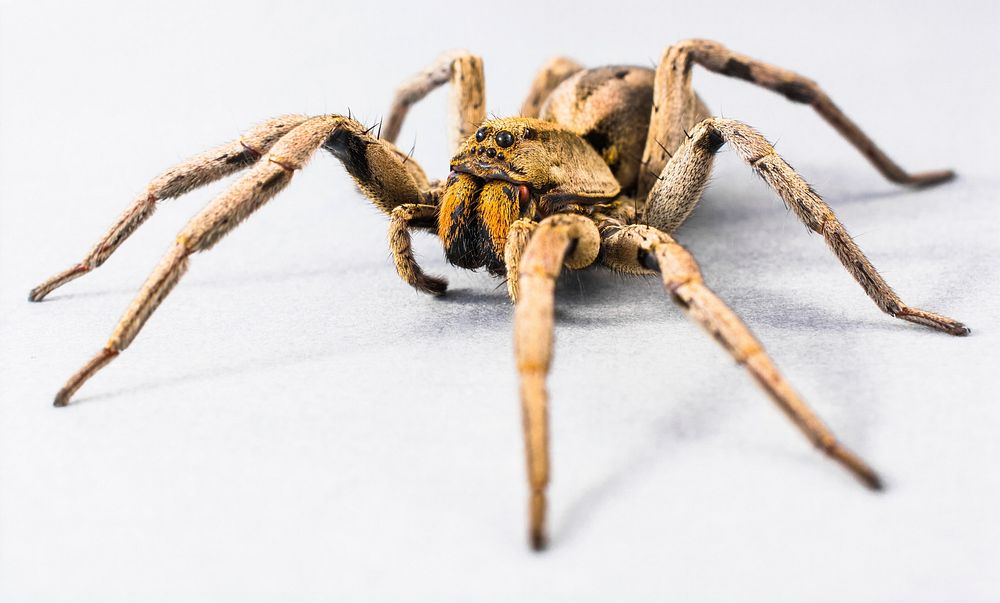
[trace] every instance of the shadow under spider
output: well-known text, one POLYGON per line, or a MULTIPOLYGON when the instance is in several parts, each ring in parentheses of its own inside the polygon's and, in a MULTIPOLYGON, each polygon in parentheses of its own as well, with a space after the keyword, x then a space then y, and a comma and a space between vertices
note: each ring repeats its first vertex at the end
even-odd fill
MULTIPOLYGON (((743 386, 736 388, 726 379, 702 380, 684 389, 675 388, 660 394, 655 391, 650 395, 660 395, 665 410, 652 422, 651 429, 639 429, 628 453, 575 496, 553 527, 553 536, 567 543, 580 532, 619 491, 640 480, 658 479, 654 469, 687 442, 709 439, 724 429, 728 421, 738 420, 742 412, 771 413, 775 424, 788 423, 748 375, 744 375, 743 386)), ((819 365, 812 374, 833 386, 824 397, 804 390, 806 398, 821 399, 826 407, 819 412, 831 423, 842 440, 861 450, 865 449, 870 423, 878 421, 878 409, 864 399, 874 372, 864 363, 850 367, 851 379, 847 380, 819 365)), ((748 454, 767 457, 776 462, 808 465, 810 471, 825 471, 832 480, 841 480, 851 488, 856 486, 819 451, 804 441, 802 446, 795 450, 776 444, 764 443, 748 448, 748 454)), ((857 346, 846 342, 840 351, 844 358, 860 357, 857 346)), ((719 354, 717 371, 740 371, 719 354)), ((619 382, 603 384, 607 388, 623 385, 619 382)), ((665 384, 670 376, 663 375, 665 384)))
POLYGON ((129 387, 82 396, 74 401, 69 407, 112 399, 130 394, 166 389, 181 383, 216 380, 221 377, 227 377, 300 364, 306 362, 318 361, 333 355, 325 353, 281 353, 283 354, 258 358, 239 363, 217 364, 168 377, 150 379, 129 387))

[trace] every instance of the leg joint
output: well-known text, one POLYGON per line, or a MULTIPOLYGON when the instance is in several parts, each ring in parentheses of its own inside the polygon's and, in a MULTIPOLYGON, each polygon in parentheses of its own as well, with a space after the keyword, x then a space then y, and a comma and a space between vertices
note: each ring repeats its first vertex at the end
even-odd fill
POLYGON ((272 153, 268 155, 268 161, 277 165, 289 173, 301 168, 301 165, 295 165, 289 160, 283 157, 275 155, 272 153))
POLYGON ((253 147, 246 143, 242 136, 239 140, 240 145, 245 149, 251 160, 255 162, 264 154, 259 150, 253 147))

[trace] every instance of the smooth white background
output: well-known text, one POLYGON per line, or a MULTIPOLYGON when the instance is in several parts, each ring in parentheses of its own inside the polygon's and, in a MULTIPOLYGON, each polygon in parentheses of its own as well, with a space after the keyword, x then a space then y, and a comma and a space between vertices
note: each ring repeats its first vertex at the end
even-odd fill
MULTIPOLYGON (((122 3, 0 3, 0 601, 417 601, 1000 601, 998 341, 998 9, 995 3, 560 3, 170 2, 151 7, 122 3), (356 192, 336 160, 322 152, 288 189, 211 252, 194 257, 190 272, 126 353, 85 386, 67 409, 52 409, 50 399, 65 379, 101 347, 121 312, 184 222, 223 188, 225 182, 168 202, 104 267, 34 305, 24 299, 31 286, 78 260, 145 183, 160 170, 277 113, 353 112, 371 124, 381 117, 397 84, 449 47, 468 47, 486 59, 489 111, 514 114, 537 67, 559 52, 585 62, 654 65, 667 43, 698 35, 813 77, 906 169, 954 167, 960 179, 919 193, 889 184, 810 110, 744 83, 699 71, 695 85, 714 111, 758 126, 825 197, 905 301, 966 320, 974 335, 956 339, 883 316, 828 252, 728 150, 722 153, 706 199, 677 235, 699 258, 709 284, 743 316, 803 396, 845 441, 882 471, 889 489, 874 496, 809 446, 742 371, 667 300, 655 280, 625 279, 600 271, 569 276, 560 283, 556 359, 551 379, 554 471, 550 551, 538 556, 526 547, 524 468, 510 335, 511 309, 497 280, 448 268, 436 240, 421 235, 416 248, 428 270, 448 276, 453 290, 440 301, 420 296, 398 281, 384 242, 386 220, 356 192)), ((443 92, 415 107, 399 141, 436 177, 447 173, 443 92)))

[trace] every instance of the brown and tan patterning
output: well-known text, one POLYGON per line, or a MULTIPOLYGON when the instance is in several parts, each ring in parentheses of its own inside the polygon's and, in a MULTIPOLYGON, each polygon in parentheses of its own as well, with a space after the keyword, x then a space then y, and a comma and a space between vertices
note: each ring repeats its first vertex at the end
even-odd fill
POLYGON ((868 260, 822 197, 778 155, 764 136, 740 121, 713 117, 691 86, 694 65, 767 88, 794 102, 809 104, 892 182, 916 186, 934 185, 952 178, 950 170, 908 174, 894 162, 808 78, 731 51, 716 42, 692 39, 667 48, 657 69, 629 66, 586 68, 564 57, 553 59, 536 75, 519 117, 487 119, 483 60, 465 51, 448 52, 399 88, 381 132, 342 115, 278 117, 260 124, 235 141, 196 156, 156 177, 81 261, 32 289, 28 299, 39 302, 54 289, 102 265, 163 201, 242 170, 247 172, 189 222, 127 309, 106 344, 56 393, 55 404, 63 407, 88 379, 122 353, 189 268, 191 255, 209 249, 285 187, 319 148, 339 159, 362 193, 389 218, 389 246, 399 276, 418 291, 443 296, 448 282, 423 272, 412 251, 411 230, 436 234, 451 265, 506 277, 510 299, 515 302, 514 345, 519 376, 529 488, 529 541, 536 550, 545 547, 546 490, 550 479, 547 376, 554 352, 555 286, 561 271, 601 266, 626 274, 660 274, 667 294, 744 368, 811 442, 870 488, 881 489, 881 480, 872 468, 841 444, 792 388, 745 324, 705 285, 697 261, 670 234, 686 220, 703 194, 716 152, 727 143, 809 229, 821 235, 835 255, 876 305, 889 315, 956 336, 970 332, 961 322, 905 304, 868 260), (444 83, 450 83, 448 130, 453 155, 445 181, 430 181, 417 163, 394 145, 410 106, 444 83))

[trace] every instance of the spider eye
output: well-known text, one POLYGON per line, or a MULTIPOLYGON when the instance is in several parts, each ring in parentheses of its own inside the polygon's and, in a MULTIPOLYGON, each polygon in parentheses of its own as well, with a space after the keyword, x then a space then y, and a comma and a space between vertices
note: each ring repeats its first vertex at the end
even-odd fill
POLYGON ((530 128, 525 128, 523 135, 525 139, 533 139, 535 138, 537 133, 534 129, 530 128))
POLYGON ((514 142, 514 137, 509 131, 503 130, 496 135, 496 142, 499 146, 503 148, 510 147, 514 142))
POLYGON ((483 142, 487 135, 487 131, 485 127, 477 130, 475 137, 478 142, 483 142))

